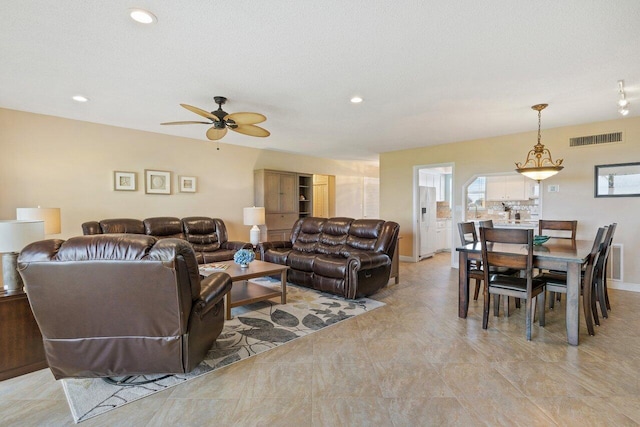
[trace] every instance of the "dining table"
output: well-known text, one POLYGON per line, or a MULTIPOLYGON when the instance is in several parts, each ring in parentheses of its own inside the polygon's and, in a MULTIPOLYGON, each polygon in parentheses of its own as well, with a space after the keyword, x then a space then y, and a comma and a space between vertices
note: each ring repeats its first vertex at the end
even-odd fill
MULTIPOLYGON (((534 246, 533 257, 534 268, 563 271, 567 273, 566 321, 567 339, 570 345, 579 345, 580 310, 581 276, 582 266, 587 262, 594 241, 586 240, 575 240, 559 238, 552 238, 543 244, 534 246)), ((481 242, 479 241, 455 248, 459 253, 459 289, 458 316, 466 319, 469 305, 469 277, 467 267, 469 260, 482 260, 481 242)), ((501 243, 494 243, 494 250, 509 253, 516 253, 527 254, 527 246, 501 243)))

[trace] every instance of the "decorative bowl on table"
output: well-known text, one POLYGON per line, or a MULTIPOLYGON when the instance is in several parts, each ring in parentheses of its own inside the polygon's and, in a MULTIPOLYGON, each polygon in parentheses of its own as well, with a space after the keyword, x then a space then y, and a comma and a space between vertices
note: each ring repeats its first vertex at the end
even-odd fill
POLYGON ((541 245, 548 241, 550 238, 550 236, 545 236, 535 235, 534 237, 533 244, 536 245, 541 245))
POLYGON ((244 249, 239 249, 234 255, 234 262, 240 265, 241 268, 247 268, 250 262, 252 262, 255 258, 255 254, 252 250, 244 249))

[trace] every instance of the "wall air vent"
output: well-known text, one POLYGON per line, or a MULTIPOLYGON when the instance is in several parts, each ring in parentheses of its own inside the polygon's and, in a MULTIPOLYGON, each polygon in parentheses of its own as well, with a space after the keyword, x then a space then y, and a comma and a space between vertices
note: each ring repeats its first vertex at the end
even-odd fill
POLYGON ((612 244, 607 262, 607 277, 613 280, 623 281, 623 268, 622 264, 623 254, 623 244, 612 244))
POLYGON ((570 138, 570 147, 578 147, 594 145, 603 144, 615 143, 619 143, 623 142, 623 132, 614 132, 605 134, 595 135, 570 138))

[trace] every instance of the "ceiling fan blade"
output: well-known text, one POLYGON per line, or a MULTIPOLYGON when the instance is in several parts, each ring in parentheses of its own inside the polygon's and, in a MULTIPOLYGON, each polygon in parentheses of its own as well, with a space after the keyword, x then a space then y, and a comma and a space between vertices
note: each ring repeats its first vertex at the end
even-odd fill
POLYGON ((233 120, 236 124, 241 125, 247 125, 260 123, 265 121, 266 117, 262 114, 251 112, 239 112, 235 113, 232 113, 226 116, 225 120, 229 119, 233 120))
POLYGON ((219 129, 215 127, 211 127, 206 133, 207 138, 211 140, 218 140, 222 138, 226 135, 228 129, 224 128, 219 129))
POLYGON ((265 129, 254 125, 250 124, 248 125, 239 125, 235 128, 231 128, 233 131, 252 136, 259 137, 268 137, 271 133, 265 129))
POLYGON ((165 122, 160 124, 163 125, 174 125, 193 124, 211 124, 211 122, 193 121, 177 121, 175 122, 165 122))
POLYGON ((180 104, 183 108, 187 109, 197 114, 206 118, 208 118, 214 121, 219 121, 219 118, 209 112, 208 112, 197 107, 192 106, 187 104, 180 104))

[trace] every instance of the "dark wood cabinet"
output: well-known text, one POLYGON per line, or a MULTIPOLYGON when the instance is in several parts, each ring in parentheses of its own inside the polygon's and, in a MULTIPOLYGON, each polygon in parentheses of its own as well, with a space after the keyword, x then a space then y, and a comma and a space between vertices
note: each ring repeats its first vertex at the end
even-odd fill
POLYGON ((22 291, 9 293, 3 290, 0 293, 0 380, 3 380, 41 369, 47 368, 41 333, 33 316, 26 294, 22 291))

